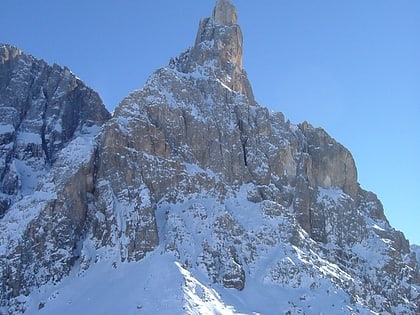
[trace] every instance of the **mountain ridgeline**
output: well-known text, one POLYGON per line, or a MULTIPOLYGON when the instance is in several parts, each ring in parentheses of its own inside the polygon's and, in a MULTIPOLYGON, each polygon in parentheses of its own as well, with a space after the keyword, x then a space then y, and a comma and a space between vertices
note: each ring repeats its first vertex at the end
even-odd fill
MULTIPOLYGON (((139 272, 138 290, 136 311, 164 314, 242 314, 379 314, 420 314, 420 275, 416 254, 402 233, 391 227, 376 195, 361 188, 357 180, 357 171, 351 153, 323 130, 306 123, 295 125, 258 104, 242 64, 242 33, 237 21, 237 11, 229 0, 217 0, 212 16, 201 20, 194 46, 153 73, 143 87, 124 98, 110 116, 97 93, 84 85, 69 69, 46 64, 10 45, 0 44, 0 314, 70 312, 84 301, 64 302, 65 288, 94 274, 99 266, 110 266, 117 272, 138 264, 139 272), (173 263, 182 282, 170 281, 164 267, 157 273, 144 265, 166 266, 173 263), (161 282, 172 294, 163 297, 152 289, 161 282)), ((123 292, 113 303, 121 306, 126 314, 133 314, 123 292)))

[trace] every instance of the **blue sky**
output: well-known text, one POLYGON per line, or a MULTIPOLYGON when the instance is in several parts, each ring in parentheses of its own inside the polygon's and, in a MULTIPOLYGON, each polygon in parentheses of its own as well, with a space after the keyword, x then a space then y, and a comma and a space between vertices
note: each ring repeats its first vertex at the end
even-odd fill
MULTIPOLYGON (((420 0, 318 0, 275 0, 255 1, 233 0, 238 10, 240 24, 244 34, 244 63, 259 103, 275 111, 281 111, 294 123, 305 121, 323 128, 351 151, 356 161, 361 186, 376 193, 384 204, 385 212, 392 225, 403 231, 412 242, 420 244, 420 130, 420 0)), ((62 0, 3 0, 1 5, 0 42, 14 44, 26 52, 49 62, 67 66, 90 86, 99 92, 108 108, 112 110, 121 99, 134 89, 140 88, 155 69, 166 65, 171 57, 176 56, 194 43, 199 19, 211 15, 215 0, 158 0, 150 1, 128 0, 62 0)))

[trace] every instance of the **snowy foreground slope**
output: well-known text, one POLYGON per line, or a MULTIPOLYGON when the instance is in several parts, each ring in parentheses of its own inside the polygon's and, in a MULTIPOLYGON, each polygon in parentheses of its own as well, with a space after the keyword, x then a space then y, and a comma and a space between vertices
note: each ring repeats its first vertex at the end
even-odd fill
POLYGON ((194 46, 154 73, 142 89, 134 91, 121 102, 110 119, 99 130, 76 134, 61 148, 33 192, 13 202, 0 221, 0 314, 332 314, 420 314, 420 279, 417 258, 403 234, 392 228, 385 216, 380 202, 374 194, 361 189, 357 181, 357 171, 351 153, 322 130, 305 123, 294 125, 284 119, 282 113, 272 113, 255 101, 251 86, 242 67, 242 36, 235 9, 228 0, 218 0, 212 16, 201 21, 194 46))
MULTIPOLYGON (((27 314, 37 313, 42 314, 188 314, 285 314, 289 309, 291 313, 323 314, 352 314, 356 309, 361 310, 360 314, 374 314, 357 306, 348 306, 350 302, 348 296, 342 292, 330 291, 332 285, 325 281, 324 290, 318 290, 310 292, 306 289, 291 289, 279 287, 269 283, 264 284, 251 282, 240 294, 231 289, 227 289, 218 284, 208 284, 206 276, 199 272, 193 275, 174 260, 173 255, 161 255, 155 252, 139 262, 135 263, 113 264, 109 261, 103 263, 95 264, 85 276, 80 277, 72 275, 57 286, 51 287, 43 287, 41 292, 33 293, 27 314), (39 310, 44 304, 48 306, 39 310)), ((311 278, 304 281, 310 282, 311 278)))
MULTIPOLYGON (((316 244, 309 244, 312 248, 298 247, 288 244, 289 233, 294 233, 292 219, 287 215, 267 215, 267 210, 273 210, 275 206, 266 203, 256 204, 247 200, 248 189, 244 187, 234 198, 228 198, 222 207, 215 199, 197 199, 174 205, 165 204, 158 209, 158 224, 161 228, 160 235, 166 247, 160 246, 138 262, 125 263, 117 260, 103 259, 108 254, 95 250, 97 262, 86 271, 80 266, 76 266, 69 277, 56 286, 45 286, 33 292, 29 302, 28 314, 39 312, 39 314, 140 314, 284 314, 288 312, 292 314, 374 314, 360 301, 353 301, 341 286, 364 285, 335 265, 313 251, 318 249, 316 244), (207 264, 212 259, 206 259, 204 250, 197 251, 201 244, 218 247, 221 252, 232 244, 232 240, 225 239, 225 233, 212 227, 220 225, 219 220, 229 216, 248 231, 247 235, 240 235, 246 245, 255 247, 248 253, 254 257, 246 269, 247 284, 242 291, 224 287, 221 283, 209 281, 207 264), (182 252, 182 259, 170 249, 176 237, 183 245, 176 249, 182 252), (171 210, 171 219, 166 218, 167 209, 171 210)), ((303 245, 309 237, 301 229, 295 236, 303 245)), ((241 242, 239 237, 234 243, 241 242)), ((238 232, 232 232, 231 238, 238 232)))

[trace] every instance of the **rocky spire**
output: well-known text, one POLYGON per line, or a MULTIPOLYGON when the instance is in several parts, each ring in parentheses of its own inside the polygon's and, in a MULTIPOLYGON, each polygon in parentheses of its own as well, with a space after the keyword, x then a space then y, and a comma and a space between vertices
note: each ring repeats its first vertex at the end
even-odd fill
POLYGON ((230 2, 230 0, 217 0, 217 2, 213 12, 213 20, 218 24, 227 25, 231 26, 232 25, 237 24, 237 13, 236 9, 230 2))
POLYGON ((50 66, 45 62, 23 52, 19 48, 6 44, 0 44, 0 218, 7 212, 9 208, 23 196, 31 193, 37 186, 37 181, 41 180, 66 146, 76 137, 81 134, 86 134, 94 130, 93 126, 100 126, 111 117, 98 94, 89 88, 71 72, 68 68, 55 65, 50 66))
MULTIPOLYGON (((197 35, 195 46, 195 49, 200 48, 204 43, 207 49, 211 48, 214 52, 214 57, 218 58, 222 62, 229 62, 238 70, 242 70, 242 55, 243 41, 242 32, 239 25, 237 23, 237 12, 235 7, 230 2, 230 0, 217 0, 217 2, 213 12, 212 18, 206 18, 201 21, 197 35), (212 43, 211 47, 208 43, 212 43)), ((207 59, 209 56, 207 53, 206 55, 207 59)))
POLYGON ((217 0, 216 5, 213 11, 212 17, 204 18, 200 23, 194 47, 185 54, 180 57, 179 70, 188 73, 196 71, 198 67, 207 68, 206 72, 216 76, 223 84, 231 89, 244 95, 248 98, 251 104, 255 103, 253 93, 245 71, 243 70, 242 65, 243 39, 240 27, 237 23, 237 12, 235 7, 231 4, 230 0, 217 0), (211 64, 212 69, 208 68, 211 64))
POLYGON ((15 47, 10 45, 0 43, 0 64, 3 64, 10 59, 12 59, 16 57, 17 56, 22 54, 22 51, 15 47))

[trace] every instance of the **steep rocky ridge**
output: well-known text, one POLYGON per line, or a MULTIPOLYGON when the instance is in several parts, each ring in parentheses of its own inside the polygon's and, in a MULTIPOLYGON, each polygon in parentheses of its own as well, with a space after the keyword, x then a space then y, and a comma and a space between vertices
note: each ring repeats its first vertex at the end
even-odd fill
MULTIPOLYGON (((94 137, 99 131, 100 126, 111 117, 97 93, 87 87, 68 69, 55 65, 51 66, 44 62, 24 53, 17 48, 6 44, 0 44, 0 242, 0 253, 1 305, 7 305, 10 298, 29 293, 32 287, 40 285, 53 279, 59 279, 70 270, 75 260, 76 248, 84 229, 89 194, 93 189, 94 159, 94 137)), ((8 312, 20 309, 17 302, 8 312)))
MULTIPOLYGON (((76 137, 58 155, 48 176, 33 194, 15 204, 2 220, 2 244, 10 244, 1 253, 2 298, 3 312, 13 313, 26 308, 37 286, 58 281, 72 270, 82 277, 96 264, 109 261, 117 269, 119 264, 172 255, 182 268, 182 274, 196 275, 209 287, 233 289, 229 294, 237 296, 239 313, 268 309, 242 297, 249 293, 270 292, 271 302, 285 314, 300 314, 314 308, 317 303, 330 313, 351 314, 415 314, 420 312, 420 278, 416 255, 402 233, 393 229, 385 217, 381 203, 374 194, 361 189, 357 181, 357 170, 350 152, 321 129, 306 123, 293 125, 280 113, 273 113, 257 104, 242 64, 242 34, 237 22, 237 11, 228 0, 218 0, 212 17, 201 20, 195 45, 152 75, 142 89, 133 92, 122 101, 95 140, 91 137, 76 137), (37 211, 29 211, 35 202, 37 211), (24 259, 16 259, 23 252, 24 259)), ((185 313, 193 313, 192 301, 186 296, 179 301, 186 304, 185 313)))
POLYGON ((0 212, 0 216, 4 215, 10 205, 26 195, 32 194, 39 179, 45 176, 47 170, 53 164, 62 148, 78 134, 89 133, 94 126, 99 126, 110 117, 97 93, 87 87, 67 69, 56 65, 50 66, 43 61, 23 53, 18 48, 0 43, 0 212))

